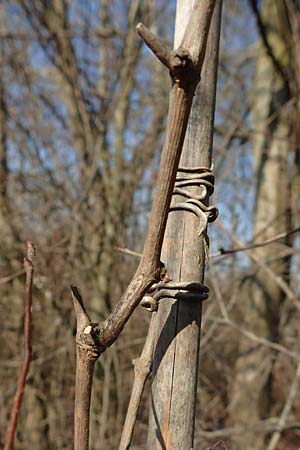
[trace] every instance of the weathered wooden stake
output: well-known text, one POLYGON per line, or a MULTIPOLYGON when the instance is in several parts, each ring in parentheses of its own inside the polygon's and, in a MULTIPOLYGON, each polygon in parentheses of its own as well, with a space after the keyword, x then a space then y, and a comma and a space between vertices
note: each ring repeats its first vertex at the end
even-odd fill
MULTIPOLYGON (((164 299, 159 305, 157 316, 159 330, 152 371, 153 377, 148 439, 148 450, 190 450, 193 446, 199 353, 200 333, 202 307, 201 302, 164 299)), ((179 167, 212 167, 212 143, 216 87, 221 14, 221 0, 216 3, 209 36, 205 60, 201 76, 201 81, 196 91, 179 167)), ((206 254, 206 240, 205 231, 200 237, 197 233, 199 228, 199 218, 189 212, 176 211, 169 215, 162 253, 162 260, 167 266, 169 275, 173 281, 199 281, 203 284, 206 254)), ((177 0, 177 9, 175 39, 175 49, 181 41, 183 32, 195 2, 191 0, 177 0)), ((199 195, 199 187, 190 187, 194 195, 199 195)))

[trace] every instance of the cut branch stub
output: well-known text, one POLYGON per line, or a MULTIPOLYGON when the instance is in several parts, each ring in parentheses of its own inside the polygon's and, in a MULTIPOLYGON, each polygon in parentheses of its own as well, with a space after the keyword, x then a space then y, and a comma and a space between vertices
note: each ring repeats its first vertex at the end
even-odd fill
POLYGON ((188 63, 191 59, 189 52, 180 47, 178 50, 173 50, 166 44, 157 36, 153 33, 143 24, 139 23, 136 28, 139 35, 144 41, 148 47, 154 54, 170 71, 182 69, 186 67, 188 63))
POLYGON ((172 69, 171 58, 171 51, 170 47, 163 42, 160 38, 153 33, 143 24, 139 23, 136 27, 136 29, 140 37, 141 37, 148 47, 154 54, 167 68, 172 69))
POLYGON ((103 351, 99 338, 100 332, 100 325, 92 323, 86 311, 82 297, 79 290, 76 286, 71 286, 72 298, 77 321, 76 346, 77 353, 76 370, 75 401, 74 422, 74 450, 89 450, 89 428, 90 406, 94 366, 97 359, 103 351))
POLYGON ((83 350, 88 351, 89 357, 97 359, 99 357, 103 350, 100 339, 100 332, 101 326, 97 323, 92 323, 86 311, 83 301, 82 297, 79 290, 76 286, 71 286, 72 298, 77 322, 76 345, 83 350))
POLYGON ((149 48, 164 65, 169 68, 173 82, 179 83, 184 86, 189 86, 191 83, 195 88, 200 80, 201 70, 205 54, 206 45, 211 19, 215 4, 215 0, 202 0, 195 3, 190 16, 181 44, 177 50, 172 50, 144 25, 140 22, 137 26, 137 31, 139 35, 144 41, 149 48))
POLYGON ((88 325, 89 325, 91 321, 86 311, 80 291, 78 287, 74 286, 70 286, 75 313, 77 322, 77 330, 82 329, 88 325))
POLYGON ((141 23, 139 23, 136 28, 139 35, 148 47, 161 62, 170 70, 170 74, 173 82, 181 84, 184 80, 185 84, 189 82, 196 84, 199 82, 199 71, 195 65, 194 65, 189 51, 182 47, 175 50, 173 50, 167 45, 157 36, 149 30, 146 26, 141 23))

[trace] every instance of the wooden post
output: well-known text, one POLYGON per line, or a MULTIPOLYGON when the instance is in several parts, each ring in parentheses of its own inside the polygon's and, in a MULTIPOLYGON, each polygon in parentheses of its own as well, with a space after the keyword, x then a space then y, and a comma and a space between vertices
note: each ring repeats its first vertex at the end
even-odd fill
MULTIPOLYGON (((199 354, 200 332, 202 308, 201 301, 164 299, 160 302, 157 315, 158 327, 158 341, 154 356, 152 375, 153 379, 152 387, 148 439, 148 450, 190 450, 193 446, 199 354)), ((216 85, 222 1, 218 0, 216 3, 209 35, 206 54, 200 82, 195 95, 179 166, 190 167, 211 167, 212 159, 212 148, 216 85)), ((176 211, 170 212, 163 246, 162 257, 172 281, 204 281, 205 256, 205 233, 200 236, 197 234, 199 227, 199 218, 189 212, 176 211)), ((175 34, 175 49, 181 41, 193 4, 193 0, 177 0, 177 8, 175 34)), ((199 194, 199 187, 192 187, 193 194, 199 194)))

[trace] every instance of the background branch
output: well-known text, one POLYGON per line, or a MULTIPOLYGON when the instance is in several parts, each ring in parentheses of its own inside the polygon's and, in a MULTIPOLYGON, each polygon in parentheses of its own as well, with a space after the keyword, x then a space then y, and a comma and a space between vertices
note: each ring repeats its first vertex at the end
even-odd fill
MULTIPOLYGON (((215 253, 209 255, 210 258, 215 258, 221 256, 232 254, 249 250, 266 246, 279 240, 280 240, 285 237, 290 236, 300 231, 300 227, 295 227, 294 229, 278 234, 277 235, 265 240, 261 242, 255 242, 244 245, 239 246, 241 247, 225 249, 222 247, 219 248, 219 252, 215 253)), ((122 251, 121 248, 120 251, 122 251)), ((134 256, 136 256, 135 253, 134 256)))
POLYGON ((134 369, 134 381, 128 406, 127 413, 122 433, 119 450, 128 450, 130 446, 137 417, 139 407, 146 380, 151 371, 151 367, 154 349, 156 341, 156 333, 157 327, 155 322, 157 313, 153 312, 145 344, 142 352, 139 358, 138 358, 133 361, 134 369))
POLYGON ((280 62, 275 55, 271 45, 268 38, 266 27, 264 24, 258 7, 257 0, 249 0, 249 3, 252 9, 255 16, 258 28, 264 45, 267 52, 273 63, 274 67, 280 75, 287 88, 289 88, 289 79, 285 71, 280 62))
POLYGON ((281 414, 277 425, 277 429, 273 435, 266 450, 275 450, 280 439, 282 431, 284 430, 288 419, 288 416, 291 410, 296 396, 298 391, 300 378, 300 362, 297 367, 295 376, 290 388, 286 401, 281 414))
POLYGON ((35 250, 34 245, 30 242, 26 242, 26 255, 24 258, 24 267, 26 275, 25 302, 24 331, 24 357, 13 403, 12 407, 5 440, 4 450, 11 450, 13 446, 15 431, 16 431, 18 418, 20 412, 27 376, 29 369, 32 355, 31 338, 31 318, 32 296, 33 274, 34 272, 33 259, 35 255, 35 250))

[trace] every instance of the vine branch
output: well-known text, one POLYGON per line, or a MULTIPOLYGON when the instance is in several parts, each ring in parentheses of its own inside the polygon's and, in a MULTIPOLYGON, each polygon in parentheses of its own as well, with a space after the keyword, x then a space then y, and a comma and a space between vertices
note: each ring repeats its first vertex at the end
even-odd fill
POLYGON ((157 37, 140 23, 137 28, 139 33, 154 53, 170 70, 172 85, 170 96, 165 142, 163 147, 156 190, 152 206, 144 249, 138 268, 125 292, 113 310, 105 321, 99 324, 92 324, 86 312, 81 295, 76 287, 71 287, 73 301, 77 322, 77 333, 76 337, 77 359, 75 399, 75 450, 88 450, 89 418, 90 401, 94 363, 98 357, 108 347, 114 343, 128 320, 150 286, 154 283, 163 280, 165 270, 160 260, 161 249, 165 231, 175 181, 195 89, 200 79, 202 65, 204 58, 209 28, 214 7, 216 0, 197 0, 195 4, 181 45, 173 58, 173 52, 157 37))
POLYGON ((15 395, 11 410, 10 417, 7 428, 4 446, 4 450, 11 450, 13 446, 14 438, 23 397, 26 381, 30 366, 32 356, 31 337, 31 318, 32 296, 32 290, 34 269, 33 260, 35 253, 35 248, 32 242, 26 241, 26 255, 23 260, 24 268, 26 276, 25 300, 24 331, 24 357, 18 381, 15 395))

